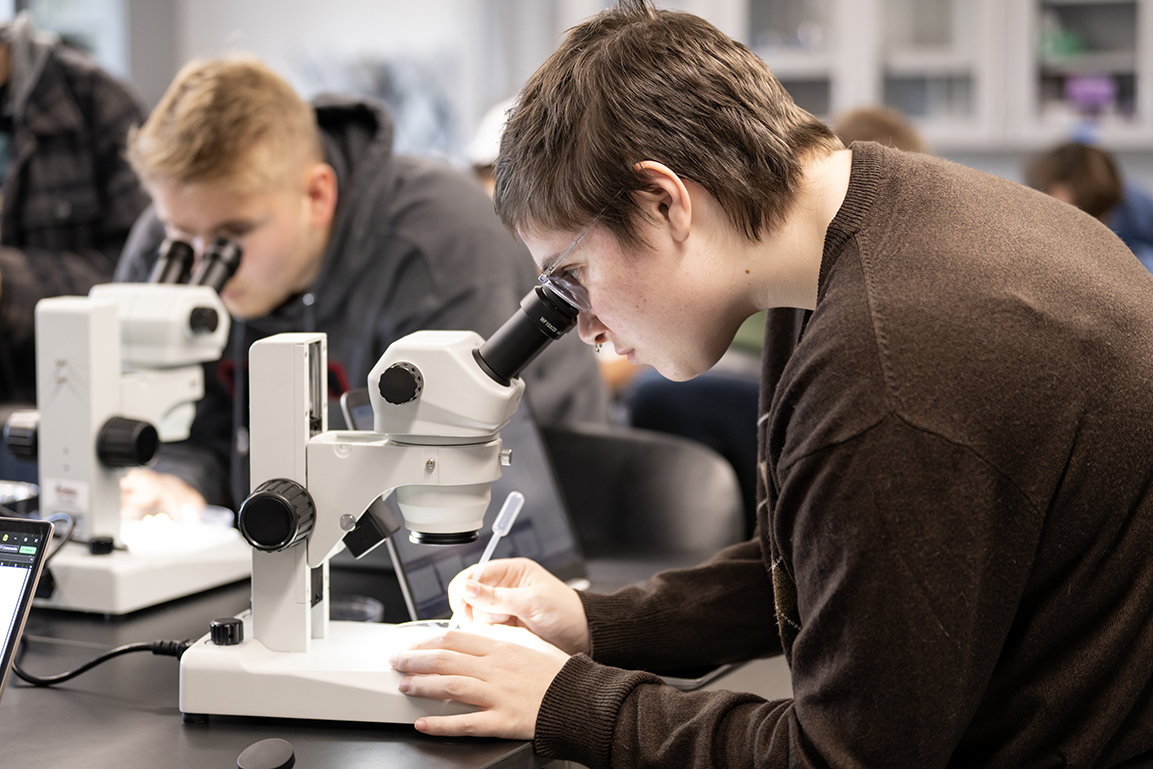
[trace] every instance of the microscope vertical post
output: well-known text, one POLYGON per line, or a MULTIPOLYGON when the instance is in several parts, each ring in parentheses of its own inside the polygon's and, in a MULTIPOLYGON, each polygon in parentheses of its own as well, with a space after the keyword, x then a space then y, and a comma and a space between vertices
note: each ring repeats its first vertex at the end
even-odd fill
MULTIPOLYGON (((327 430, 327 342, 324 333, 278 334, 276 344, 259 342, 250 349, 250 407, 251 489, 270 479, 283 478, 307 485, 306 448, 310 437, 327 430)), ((254 636, 272 651, 307 652, 311 638, 325 638, 328 619, 328 562, 314 572, 308 566, 308 549, 304 543, 274 553, 252 549, 253 588, 252 611, 254 636), (314 580, 319 581, 320 600, 312 606, 314 580)))
POLYGON ((98 460, 93 437, 107 418, 120 411, 121 341, 116 304, 79 297, 55 297, 42 300, 36 305, 37 367, 40 418, 39 427, 39 471, 41 482, 41 506, 44 511, 70 513, 76 521, 75 535, 84 541, 94 536, 110 536, 120 542, 120 471, 108 468, 98 460))

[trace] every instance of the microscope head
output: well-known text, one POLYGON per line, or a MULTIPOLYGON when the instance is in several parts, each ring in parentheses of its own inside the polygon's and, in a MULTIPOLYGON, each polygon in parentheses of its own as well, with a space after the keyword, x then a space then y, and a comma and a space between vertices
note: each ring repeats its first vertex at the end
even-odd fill
POLYGON ((93 300, 109 300, 118 306, 121 343, 121 361, 124 369, 155 368, 171 368, 218 360, 227 343, 230 326, 230 317, 217 292, 208 286, 195 286, 184 284, 152 284, 112 283, 93 286, 89 294, 93 300))
POLYGON ((549 285, 538 286, 525 297, 518 312, 486 342, 473 331, 418 331, 392 343, 368 375, 367 388, 373 412, 373 430, 327 431, 323 396, 327 359, 326 338, 320 333, 281 334, 256 342, 250 349, 252 478, 259 484, 240 508, 240 529, 255 548, 273 553, 307 541, 309 565, 315 568, 338 551, 342 541, 356 556, 365 553, 399 529, 401 523, 371 509, 375 500, 394 492, 412 541, 425 544, 460 544, 476 540, 491 498, 491 484, 511 460, 498 435, 516 411, 526 386, 518 375, 547 345, 575 326, 578 311, 556 296, 549 285))
POLYGON ((507 422, 518 407, 525 385, 519 378, 504 386, 490 378, 475 362, 473 352, 482 346, 484 339, 472 331, 419 331, 398 340, 389 347, 368 374, 369 394, 374 414, 374 430, 402 443, 466 444, 491 439, 507 422))
POLYGON ((504 386, 490 378, 477 364, 473 354, 485 340, 472 331, 419 331, 402 338, 389 347, 369 374, 369 398, 374 412, 374 432, 387 436, 394 443, 435 447, 454 447, 430 453, 429 462, 435 464, 435 482, 419 485, 403 485, 396 489, 396 500, 413 541, 425 544, 457 544, 475 540, 491 498, 488 480, 477 481, 494 473, 484 468, 500 430, 511 418, 523 396, 524 384, 519 378, 504 386))
POLYGON ((234 241, 219 237, 205 251, 198 264, 194 264, 194 252, 190 245, 180 240, 166 239, 160 247, 148 283, 114 283, 94 286, 89 293, 90 298, 110 300, 118 306, 121 340, 121 356, 124 369, 149 368, 170 368, 218 360, 227 344, 231 318, 219 296, 220 289, 237 268, 241 257, 241 247, 234 241))
MULTIPOLYGON (((486 343, 474 332, 416 332, 392 344, 369 374, 369 391, 374 413, 374 430, 397 442, 444 446, 476 444, 478 464, 484 445, 496 439, 519 405, 525 386, 519 374, 546 346, 569 331, 576 323, 577 311, 543 285, 528 293, 519 310, 486 343)), ((453 484, 442 479, 438 484, 400 486, 395 495, 413 541, 422 544, 458 544, 475 540, 491 497, 490 482, 453 484)), ((469 451, 453 451, 454 462, 469 462, 469 451)), ((472 477, 474 473, 461 471, 462 477, 472 477)))

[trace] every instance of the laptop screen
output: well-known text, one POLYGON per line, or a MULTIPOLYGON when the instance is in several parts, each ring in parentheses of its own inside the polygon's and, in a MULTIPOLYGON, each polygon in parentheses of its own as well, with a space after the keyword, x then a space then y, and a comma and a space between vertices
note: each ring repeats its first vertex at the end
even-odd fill
MULTIPOLYGON (((492 535, 491 525, 509 493, 516 490, 525 496, 525 502, 512 529, 497 545, 492 558, 526 557, 536 561, 562 580, 577 581, 586 577, 584 562, 575 531, 562 497, 549 456, 527 402, 523 399, 510 422, 501 432, 504 449, 512 449, 512 463, 492 485, 492 500, 476 542, 457 546, 433 546, 413 544, 403 531, 386 541, 412 619, 436 619, 451 615, 446 589, 452 578, 464 568, 477 562, 492 535)), ((372 406, 362 397, 346 399, 345 417, 352 429, 373 430, 372 406)), ((399 520, 403 520, 391 494, 386 503, 399 520)))
POLYGON ((1 697, 17 649, 52 534, 52 525, 46 521, 0 518, 0 634, 0 693, 1 697))

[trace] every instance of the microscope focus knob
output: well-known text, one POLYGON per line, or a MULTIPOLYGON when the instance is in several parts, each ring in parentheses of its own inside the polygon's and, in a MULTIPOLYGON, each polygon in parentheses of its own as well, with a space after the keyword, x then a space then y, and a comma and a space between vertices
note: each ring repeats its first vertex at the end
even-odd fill
POLYGON ((155 427, 145 421, 115 416, 108 419, 100 429, 97 438, 97 455, 103 465, 112 468, 141 466, 151 461, 156 454, 159 447, 159 438, 155 427))
POLYGON ((4 427, 4 440, 10 454, 18 458, 35 461, 37 457, 38 447, 38 425, 39 421, 38 410, 21 410, 12 412, 4 427))
POLYGON ((315 505, 306 488, 294 481, 287 479, 272 479, 258 486, 240 507, 238 519, 239 528, 245 539, 255 548, 269 552, 284 550, 304 540, 312 530, 315 516, 315 505))
POLYGON ((419 369, 413 364, 406 362, 398 362, 389 367, 381 374, 378 384, 378 388, 382 397, 388 402, 395 405, 400 405, 416 399, 421 394, 423 387, 423 377, 419 369))

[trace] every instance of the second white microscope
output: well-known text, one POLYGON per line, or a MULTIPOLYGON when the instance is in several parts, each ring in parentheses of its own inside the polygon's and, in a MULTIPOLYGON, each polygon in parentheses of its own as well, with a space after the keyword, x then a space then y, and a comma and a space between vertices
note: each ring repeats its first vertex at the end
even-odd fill
POLYGON ((240 263, 240 247, 222 238, 208 248, 193 271, 193 250, 181 241, 165 241, 148 282, 95 285, 87 296, 55 297, 38 301, 35 311, 38 411, 14 413, 4 432, 10 452, 38 461, 41 517, 67 512, 75 522, 72 538, 48 564, 50 594, 37 597, 36 606, 111 614, 123 614, 245 578, 251 573, 247 546, 231 526, 172 523, 166 520, 122 522, 120 480, 127 468, 149 464, 161 443, 188 438, 196 404, 204 395, 204 363, 219 359, 228 340, 230 317, 217 292, 240 263))

